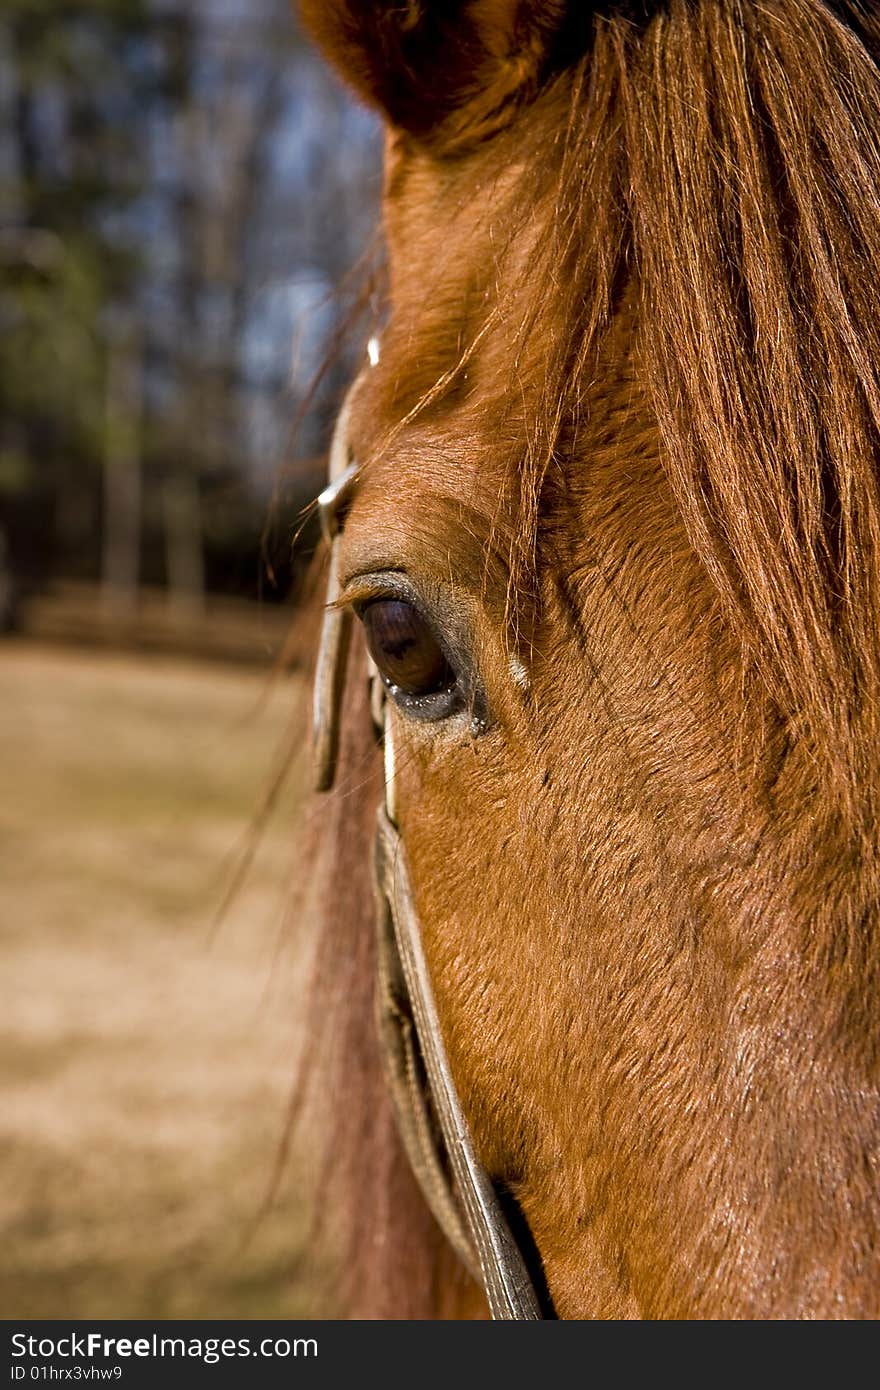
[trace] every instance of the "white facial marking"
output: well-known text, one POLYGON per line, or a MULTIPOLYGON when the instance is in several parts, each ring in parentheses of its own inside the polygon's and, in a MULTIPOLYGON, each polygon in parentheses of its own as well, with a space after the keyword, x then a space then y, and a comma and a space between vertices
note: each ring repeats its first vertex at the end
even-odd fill
POLYGON ((530 684, 528 673, 524 664, 517 657, 513 656, 509 660, 509 667, 514 682, 522 691, 528 691, 530 684))

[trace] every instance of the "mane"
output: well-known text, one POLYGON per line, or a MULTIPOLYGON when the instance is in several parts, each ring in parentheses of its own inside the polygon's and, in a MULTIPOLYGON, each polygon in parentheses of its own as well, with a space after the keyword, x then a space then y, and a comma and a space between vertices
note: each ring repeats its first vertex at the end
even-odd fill
MULTIPOLYGON (((532 584, 547 477, 569 450, 585 387, 612 345, 624 309, 633 332, 628 352, 660 432, 663 466, 690 539, 743 650, 745 675, 808 756, 828 815, 847 822, 852 839, 873 844, 878 807, 871 800, 880 730, 880 143, 880 21, 855 0, 670 0, 657 6, 600 7, 589 53, 552 79, 518 123, 515 138, 529 178, 509 195, 527 201, 510 236, 539 215, 544 234, 524 273, 515 309, 514 338, 524 347, 537 334, 546 362, 544 381, 509 466, 519 516, 512 563, 514 599, 532 584), (559 129, 560 93, 566 101, 567 125, 559 129)), ((319 867, 327 911, 312 1001, 313 1095, 333 1096, 324 1167, 327 1205, 341 1217, 337 1238, 352 1312, 385 1316, 455 1315, 469 1292, 420 1202, 397 1144, 380 1074, 372 1021, 373 907, 369 877, 373 818, 381 781, 362 694, 347 705, 341 783, 330 802, 319 867)), ((451 379, 415 388, 420 410, 455 386, 451 379)))

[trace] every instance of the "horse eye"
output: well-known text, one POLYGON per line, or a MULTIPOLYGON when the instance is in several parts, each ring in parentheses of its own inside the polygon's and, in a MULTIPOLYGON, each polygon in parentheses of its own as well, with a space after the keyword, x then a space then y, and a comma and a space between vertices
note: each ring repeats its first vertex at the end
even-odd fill
POLYGON ((372 601, 361 613, 369 653, 392 694, 405 702, 447 692, 456 685, 456 676, 428 622, 412 604, 402 599, 390 598, 372 601))

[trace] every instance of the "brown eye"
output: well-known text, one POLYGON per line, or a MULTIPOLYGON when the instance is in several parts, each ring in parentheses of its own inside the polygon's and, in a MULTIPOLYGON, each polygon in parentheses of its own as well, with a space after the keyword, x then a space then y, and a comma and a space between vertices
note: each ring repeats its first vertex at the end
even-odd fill
POLYGON ((369 604, 361 614, 369 652, 383 678, 395 693, 416 698, 447 690, 455 684, 455 676, 439 643, 428 623, 411 603, 400 599, 380 599, 369 604))

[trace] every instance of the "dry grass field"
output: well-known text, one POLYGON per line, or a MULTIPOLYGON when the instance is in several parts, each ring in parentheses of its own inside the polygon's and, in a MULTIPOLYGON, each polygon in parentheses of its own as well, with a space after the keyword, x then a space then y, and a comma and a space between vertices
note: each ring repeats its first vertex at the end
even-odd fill
POLYGON ((284 903, 295 860, 293 843, 303 772, 295 772, 279 812, 261 839, 254 868, 219 927, 213 921, 229 868, 303 687, 294 677, 281 680, 268 693, 265 673, 151 658, 115 657, 13 642, 0 649, 0 957, 4 999, 0 1025, 0 1317, 286 1317, 314 1311, 292 1272, 305 1218, 308 1157, 293 1158, 275 1206, 253 1229, 278 1149, 290 1089, 308 922, 285 922, 284 903))

